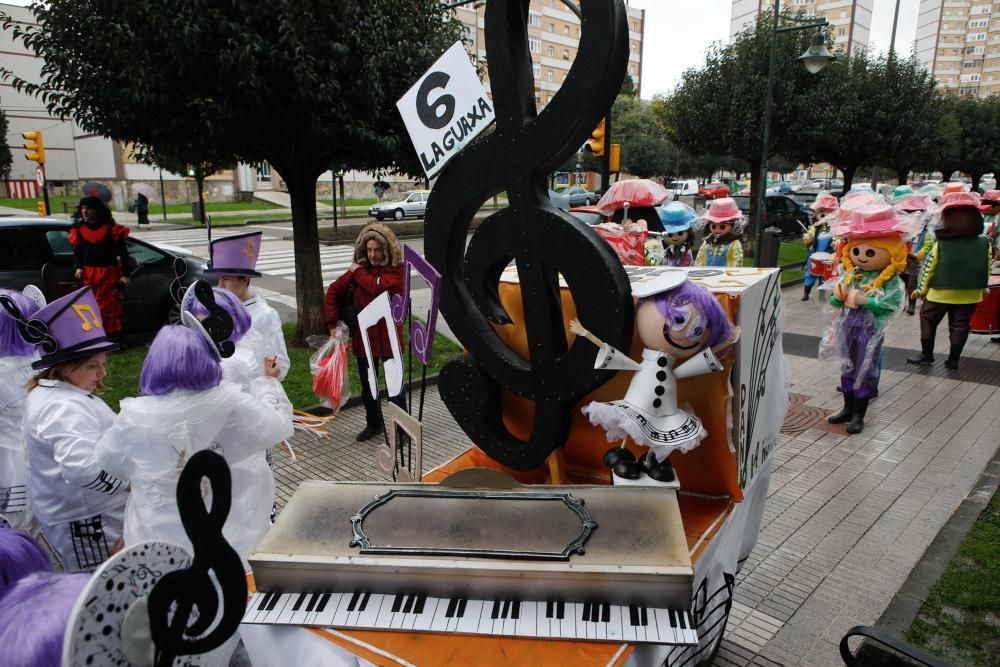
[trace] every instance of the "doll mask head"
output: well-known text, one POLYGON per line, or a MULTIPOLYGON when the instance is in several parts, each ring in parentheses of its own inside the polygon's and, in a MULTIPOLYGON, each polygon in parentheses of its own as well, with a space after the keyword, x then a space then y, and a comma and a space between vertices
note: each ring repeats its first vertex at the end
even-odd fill
POLYGON ((938 239, 959 239, 974 238, 982 234, 984 226, 982 214, 975 208, 970 205, 944 209, 941 214, 941 227, 935 232, 938 239))
POLYGON ((721 306, 708 290, 690 281, 686 281, 677 288, 639 300, 636 313, 636 329, 645 347, 666 352, 677 359, 684 359, 695 355, 705 347, 711 347, 727 339, 731 333, 732 326, 721 306))
POLYGON ((850 248, 850 258, 853 265, 863 271, 882 270, 891 262, 891 254, 889 250, 861 239, 850 248))
POLYGON ((733 236, 734 225, 734 221, 724 221, 720 222, 710 222, 708 229, 712 240, 717 241, 725 241, 732 240, 733 236))
POLYGON ((667 245, 674 247, 679 247, 688 244, 690 240, 690 230, 684 230, 677 232, 667 232, 663 237, 667 245))

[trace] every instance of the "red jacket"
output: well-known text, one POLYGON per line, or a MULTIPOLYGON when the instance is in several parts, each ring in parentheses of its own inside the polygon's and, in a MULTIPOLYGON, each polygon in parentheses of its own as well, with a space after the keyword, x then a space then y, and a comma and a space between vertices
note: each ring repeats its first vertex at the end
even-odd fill
MULTIPOLYGON (((371 303, 380 293, 401 294, 403 287, 403 266, 389 267, 370 267, 366 260, 362 260, 359 267, 353 272, 347 271, 329 286, 326 293, 324 307, 327 329, 333 329, 340 318, 339 313, 340 302, 346 295, 352 276, 356 284, 353 302, 361 308, 371 303)), ((384 322, 380 322, 368 330, 373 358, 383 359, 392 357, 388 331, 384 322)), ((364 345, 356 325, 351 328, 352 350, 357 357, 365 358, 364 345)), ((401 327, 395 326, 396 332, 402 346, 401 327)))

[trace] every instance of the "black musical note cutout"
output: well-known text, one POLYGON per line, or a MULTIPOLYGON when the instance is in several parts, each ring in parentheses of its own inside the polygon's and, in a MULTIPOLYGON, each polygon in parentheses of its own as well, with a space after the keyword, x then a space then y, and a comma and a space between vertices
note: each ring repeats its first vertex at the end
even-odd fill
MULTIPOLYGON (((217 349, 221 357, 226 358, 231 357, 235 352, 235 344, 227 338, 232 335, 234 325, 230 314, 216 303, 214 293, 209 285, 200 279, 190 286, 183 299, 187 301, 192 298, 196 299, 209 314, 197 321, 201 327, 208 335, 217 349)), ((182 311, 188 311, 187 303, 182 306, 182 311)))
POLYGON ((189 568, 167 573, 150 591, 148 604, 151 632, 156 648, 156 667, 168 667, 178 655, 203 654, 220 646, 237 631, 245 610, 247 595, 247 584, 241 559, 224 538, 222 531, 231 506, 231 474, 223 456, 203 449, 192 456, 178 478, 177 501, 181 521, 194 549, 194 558, 189 568), (211 490, 211 510, 207 509, 202 493, 202 478, 207 479, 211 490), (221 606, 221 616, 213 626, 221 606), (192 620, 192 613, 196 608, 197 618, 192 620))
POLYGON ((43 352, 47 355, 55 354, 59 349, 59 343, 50 333, 46 322, 38 319, 25 319, 17 305, 8 295, 0 296, 0 304, 17 323, 18 332, 22 339, 27 343, 40 346, 43 352))
POLYGON ((425 213, 425 255, 442 275, 441 309, 450 326, 470 354, 443 367, 439 384, 442 398, 463 429, 481 449, 498 462, 521 471, 537 467, 568 438, 572 406, 610 377, 593 369, 593 347, 567 344, 558 279, 560 273, 568 285, 581 321, 596 323, 596 334, 613 346, 629 350, 633 328, 633 307, 627 276, 611 247, 576 218, 554 208, 547 197, 546 176, 576 152, 612 104, 623 80, 628 56, 627 25, 622 0, 589 0, 582 4, 581 36, 577 57, 555 97, 536 115, 531 59, 527 39, 528 0, 487 0, 485 19, 488 63, 496 115, 495 131, 457 156, 438 178, 425 213), (530 359, 522 359, 499 338, 491 325, 512 323, 499 298, 499 276, 512 259, 518 270, 530 359), (535 402, 534 417, 530 438, 523 440, 512 434, 502 420, 501 387, 535 402), (473 216, 487 199, 506 189, 511 206, 488 217, 473 235, 466 251, 466 239, 473 216))

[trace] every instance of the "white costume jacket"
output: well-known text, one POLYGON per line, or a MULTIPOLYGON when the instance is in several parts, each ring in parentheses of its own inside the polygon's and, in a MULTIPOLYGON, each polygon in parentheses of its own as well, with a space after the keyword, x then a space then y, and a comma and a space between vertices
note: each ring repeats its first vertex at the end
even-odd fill
POLYGON ((279 381, 283 381, 290 367, 290 361, 282 329, 280 316, 255 289, 249 288, 253 297, 243 302, 250 313, 252 320, 252 327, 261 334, 264 340, 263 349, 264 356, 276 357, 280 371, 279 381))
POLYGON ((63 381, 39 380, 39 386, 28 393, 24 408, 23 430, 28 456, 28 493, 33 512, 41 524, 45 536, 62 557, 67 571, 93 568, 108 558, 112 547, 120 535, 122 514, 127 497, 126 483, 101 467, 95 455, 95 443, 114 424, 115 414, 100 398, 63 381))
POLYGON ((662 461, 674 450, 685 452, 695 448, 707 434, 697 416, 688 413, 678 407, 676 379, 689 377, 720 370, 724 367, 708 347, 672 369, 673 358, 665 352, 648 348, 643 350, 641 365, 614 347, 605 345, 601 350, 595 363, 596 369, 616 369, 636 371, 623 400, 607 402, 592 402, 582 409, 592 423, 606 428, 608 441, 618 441, 629 435, 637 444, 649 446, 658 460, 662 461))
POLYGON ((191 550, 192 546, 182 526, 176 502, 176 485, 185 461, 196 452, 207 448, 222 455, 230 465, 232 477, 232 505, 222 533, 244 561, 270 526, 269 518, 274 494, 273 478, 262 453, 280 441, 291 436, 293 431, 289 404, 279 405, 272 388, 279 383, 271 377, 252 380, 250 395, 228 381, 205 391, 174 391, 162 396, 146 396, 122 400, 120 414, 97 444, 97 458, 109 471, 131 481, 133 490, 126 509, 124 538, 126 546, 147 540, 170 541, 191 550), (264 397, 273 407, 256 396, 264 397))
POLYGON ((33 372, 30 365, 38 356, 26 357, 0 357, 0 444, 0 511, 11 523, 14 528, 25 530, 32 520, 27 493, 27 458, 22 427, 24 404, 27 394, 26 385, 33 372))

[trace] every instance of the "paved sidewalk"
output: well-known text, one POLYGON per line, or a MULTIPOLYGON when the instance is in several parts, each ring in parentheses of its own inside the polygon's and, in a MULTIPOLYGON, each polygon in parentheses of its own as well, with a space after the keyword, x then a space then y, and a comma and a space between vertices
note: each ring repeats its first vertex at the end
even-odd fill
MULTIPOLYGON (((793 402, 774 459, 774 468, 759 541, 738 577, 734 606, 716 665, 841 665, 837 642, 854 625, 875 623, 933 539, 971 489, 1000 442, 1000 345, 973 335, 958 373, 943 368, 943 356, 929 370, 906 365, 903 356, 918 346, 918 318, 902 315, 891 323, 880 395, 871 405, 864 433, 848 437, 843 425, 827 425, 825 416, 841 406, 835 367, 816 360, 816 344, 829 317, 815 302, 800 302, 801 286, 786 289, 786 359, 793 402)), ((275 456, 280 508, 303 479, 381 479, 374 457, 381 440, 357 443, 352 438, 364 425, 363 407, 343 411, 331 424, 329 436, 318 440, 300 434, 295 438, 299 462, 291 465, 286 451, 275 456)), ((431 386, 426 395, 424 470, 461 453, 468 442, 431 386)), ((947 333, 943 324, 936 350, 947 353, 947 333)))

